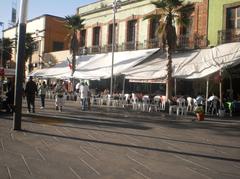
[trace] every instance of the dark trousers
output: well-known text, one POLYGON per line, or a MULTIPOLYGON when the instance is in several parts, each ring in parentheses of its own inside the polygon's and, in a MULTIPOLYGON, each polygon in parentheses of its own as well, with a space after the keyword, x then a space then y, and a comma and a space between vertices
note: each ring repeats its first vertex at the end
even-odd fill
POLYGON ((35 112, 35 94, 29 94, 26 96, 27 100, 27 105, 29 113, 31 110, 31 105, 32 107, 32 112, 35 112))
POLYGON ((41 107, 45 107, 45 95, 40 95, 41 101, 41 107))
POLYGON ((82 98, 81 100, 82 110, 86 110, 87 106, 86 102, 87 104, 87 98, 82 98))

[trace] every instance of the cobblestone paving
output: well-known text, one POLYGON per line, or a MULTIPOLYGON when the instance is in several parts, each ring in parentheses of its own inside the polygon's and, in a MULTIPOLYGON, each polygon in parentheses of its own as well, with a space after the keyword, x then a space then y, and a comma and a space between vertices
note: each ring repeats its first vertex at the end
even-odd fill
MULTIPOLYGON (((22 131, 13 131, 11 116, 1 114, 0 119, 0 178, 21 179, 26 179, 30 178, 37 179, 53 178, 60 179, 84 178, 91 179, 101 178, 106 179, 130 179, 189 178, 224 178, 237 179, 240 175, 240 122, 211 121, 199 122, 193 122, 186 117, 179 120, 173 119, 161 114, 143 113, 133 113, 114 109, 105 111, 81 112, 77 103, 66 104, 63 112, 59 113, 53 110, 54 106, 43 111, 39 109, 35 115, 23 115, 22 131)), ((48 101, 47 105, 52 105, 53 101, 48 101)))

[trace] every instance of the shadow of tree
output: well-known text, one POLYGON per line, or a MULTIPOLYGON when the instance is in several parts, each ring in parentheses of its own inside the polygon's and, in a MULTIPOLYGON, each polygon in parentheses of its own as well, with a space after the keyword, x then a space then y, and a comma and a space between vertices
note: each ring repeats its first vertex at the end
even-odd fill
POLYGON ((41 132, 26 130, 24 130, 22 131, 31 134, 35 134, 45 136, 55 137, 72 140, 88 142, 102 144, 107 145, 111 145, 120 147, 124 147, 146 150, 151 151, 168 153, 173 154, 178 154, 182 155, 195 157, 204 158, 215 160, 227 161, 236 162, 240 162, 240 159, 223 157, 215 156, 204 154, 195 153, 187 152, 183 152, 171 150, 169 150, 158 148, 148 147, 137 145, 133 145, 121 143, 104 141, 96 140, 92 139, 88 139, 77 137, 69 136, 65 136, 53 134, 41 132))

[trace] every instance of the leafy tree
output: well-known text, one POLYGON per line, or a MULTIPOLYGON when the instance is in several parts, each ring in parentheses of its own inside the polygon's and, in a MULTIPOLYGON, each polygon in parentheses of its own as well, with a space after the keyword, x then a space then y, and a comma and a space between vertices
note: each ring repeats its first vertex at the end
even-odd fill
MULTIPOLYGON (((13 41, 8 38, 4 38, 3 41, 3 51, 2 53, 2 49, 1 47, 0 56, 3 57, 2 61, 2 65, 5 69, 6 67, 7 60, 8 61, 10 61, 12 57, 12 51, 13 45, 13 41), (3 52, 3 56, 2 54, 3 52)), ((0 44, 2 44, 2 38, 0 41, 0 44)))
POLYGON ((164 47, 166 51, 168 61, 167 68, 167 72, 166 93, 166 99, 170 99, 172 95, 172 53, 176 47, 177 35, 176 36, 175 21, 180 25, 185 26, 189 24, 190 20, 189 18, 190 16, 194 10, 194 4, 192 3, 188 3, 184 4, 184 0, 158 0, 156 1, 151 2, 156 8, 155 13, 150 15, 145 16, 144 19, 158 18, 160 24, 158 30, 157 28, 157 32, 162 41, 164 47))
POLYGON ((25 64, 29 59, 29 67, 28 69, 30 73, 32 70, 32 56, 34 52, 34 43, 35 43, 33 38, 31 34, 30 33, 26 33, 25 40, 25 57, 24 55, 25 64))
POLYGON ((77 33, 78 31, 83 29, 84 27, 83 23, 84 19, 80 19, 82 18, 78 15, 74 15, 70 16, 66 16, 65 18, 66 22, 65 27, 69 29, 70 31, 70 33, 68 35, 70 39, 69 45, 70 49, 70 53, 72 54, 71 69, 72 67, 72 76, 75 71, 76 67, 76 55, 78 51, 79 45, 77 38, 77 33))

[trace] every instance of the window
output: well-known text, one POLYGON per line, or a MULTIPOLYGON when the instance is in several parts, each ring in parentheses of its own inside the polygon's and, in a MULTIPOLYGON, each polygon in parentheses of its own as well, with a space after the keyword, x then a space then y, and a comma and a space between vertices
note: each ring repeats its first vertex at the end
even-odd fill
POLYGON ((157 33, 156 32, 159 26, 159 18, 153 18, 155 19, 151 19, 150 22, 150 28, 149 39, 156 39, 157 37, 157 33))
POLYGON ((112 44, 112 40, 113 28, 113 24, 110 24, 108 28, 108 44, 112 44))
POLYGON ((233 29, 240 28, 240 6, 236 7, 230 8, 227 9, 226 24, 226 28, 229 29, 233 29))
POLYGON ((132 20, 128 22, 127 25, 127 42, 135 42, 136 38, 136 29, 137 21, 136 20, 132 20))
MULTIPOLYGON (((113 28, 113 24, 110 24, 108 27, 108 44, 112 44, 112 40, 113 28)), ((115 39, 116 41, 116 37, 117 31, 116 33, 117 25, 116 23, 115 25, 115 39)))
POLYGON ((81 30, 80 33, 80 47, 85 47, 86 45, 86 30, 84 29, 85 30, 81 30))
POLYGON ((100 27, 94 27, 93 30, 93 46, 99 46, 100 44, 100 27))
POLYGON ((52 46, 53 51, 60 51, 64 49, 64 43, 63 42, 55 41, 53 43, 53 48, 52 46))

